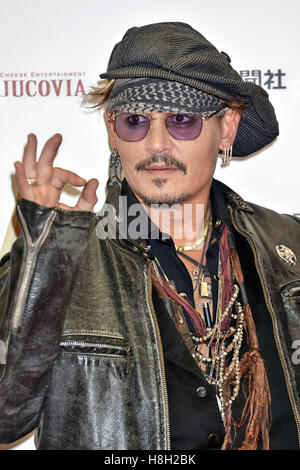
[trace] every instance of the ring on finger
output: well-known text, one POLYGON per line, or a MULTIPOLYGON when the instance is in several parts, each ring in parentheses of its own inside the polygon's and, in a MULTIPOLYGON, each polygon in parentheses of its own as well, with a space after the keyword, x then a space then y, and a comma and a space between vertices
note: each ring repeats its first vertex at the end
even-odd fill
POLYGON ((35 178, 27 178, 27 181, 29 185, 35 185, 37 183, 37 179, 35 178))

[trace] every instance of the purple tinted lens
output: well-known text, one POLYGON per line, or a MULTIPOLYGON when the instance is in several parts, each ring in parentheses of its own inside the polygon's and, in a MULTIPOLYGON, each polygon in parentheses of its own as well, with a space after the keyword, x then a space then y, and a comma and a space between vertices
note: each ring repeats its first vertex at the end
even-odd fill
MULTIPOLYGON (((146 135, 150 127, 150 118, 144 115, 125 113, 116 116, 114 120, 114 127, 117 134, 123 141, 134 142, 142 140, 146 135)), ((193 140, 200 135, 202 127, 202 119, 200 115, 189 113, 191 114, 172 114, 168 115, 165 121, 166 127, 171 135, 178 140, 193 140)))
POLYGON ((127 114, 123 113, 116 116, 114 120, 114 127, 117 134, 122 140, 130 142, 135 142, 143 139, 146 135, 150 127, 150 120, 147 116, 135 114, 127 114))
POLYGON ((201 132, 202 126, 202 119, 200 115, 194 114, 171 114, 166 119, 166 126, 169 132, 172 136, 178 140, 193 140, 199 136, 201 132))

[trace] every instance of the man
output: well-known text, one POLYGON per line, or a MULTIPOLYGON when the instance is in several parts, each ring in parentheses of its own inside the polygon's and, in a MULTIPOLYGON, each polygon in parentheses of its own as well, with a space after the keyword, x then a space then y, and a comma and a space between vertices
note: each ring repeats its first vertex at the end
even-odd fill
POLYGON ((39 449, 299 449, 300 400, 299 396, 300 380, 299 367, 293 359, 294 346, 300 332, 299 292, 299 220, 246 202, 234 192, 213 178, 218 152, 226 165, 232 156, 241 157, 258 151, 278 136, 277 121, 266 92, 253 83, 245 83, 232 68, 227 54, 218 52, 202 35, 184 23, 159 23, 129 30, 113 50, 102 86, 94 88, 88 99, 104 108, 112 151, 105 209, 98 217, 91 212, 96 202, 97 180, 86 181, 72 172, 53 167, 54 157, 62 139, 58 134, 48 141, 36 162, 36 136, 29 135, 22 162, 16 162, 16 178, 21 196, 17 210, 23 235, 14 245, 11 253, 1 261, 1 339, 4 349, 0 388, 0 441, 9 443, 38 427, 37 441, 39 449), (65 183, 84 187, 77 205, 72 209, 60 203, 60 192, 65 183), (144 222, 139 232, 135 223, 136 203, 144 222), (119 203, 121 195, 127 198, 126 211, 119 203), (165 230, 164 219, 168 215, 170 228, 165 230), (203 209, 202 218, 197 217, 199 207, 203 209))

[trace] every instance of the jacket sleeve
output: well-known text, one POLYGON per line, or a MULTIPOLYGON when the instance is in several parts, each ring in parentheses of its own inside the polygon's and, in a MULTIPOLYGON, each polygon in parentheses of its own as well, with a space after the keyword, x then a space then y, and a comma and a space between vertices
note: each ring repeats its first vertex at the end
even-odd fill
POLYGON ((67 308, 82 255, 87 245, 89 236, 95 217, 92 212, 73 212, 39 206, 32 202, 21 199, 17 206, 17 215, 23 234, 14 244, 11 253, 3 258, 0 264, 0 443, 12 442, 34 430, 38 424, 39 414, 47 389, 48 377, 57 353, 67 308))

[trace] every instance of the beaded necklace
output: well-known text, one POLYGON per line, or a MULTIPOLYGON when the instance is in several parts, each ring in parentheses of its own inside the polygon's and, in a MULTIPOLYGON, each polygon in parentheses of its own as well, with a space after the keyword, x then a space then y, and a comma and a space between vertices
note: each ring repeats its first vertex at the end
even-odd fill
POLYGON ((186 302, 184 294, 177 294, 172 287, 162 279, 163 288, 185 311, 189 316, 195 332, 190 331, 184 317, 180 311, 175 316, 175 325, 197 365, 202 371, 207 382, 215 386, 220 402, 220 409, 225 428, 228 427, 228 418, 232 404, 238 394, 240 387, 240 359, 239 355, 243 339, 244 323, 244 314, 242 305, 239 299, 240 288, 235 278, 235 273, 230 261, 228 241, 228 229, 225 225, 219 244, 220 262, 219 260, 218 305, 215 325, 208 326, 207 321, 203 319, 199 311, 186 302), (207 354, 200 352, 204 345, 207 354))
POLYGON ((228 228, 225 226, 219 245, 220 251, 220 261, 221 269, 219 275, 219 298, 216 322, 212 327, 206 327, 204 333, 196 330, 195 334, 187 333, 184 339, 189 342, 190 347, 192 343, 192 356, 203 372, 208 383, 215 385, 220 402, 221 415, 224 422, 225 423, 228 412, 240 389, 240 360, 239 355, 243 337, 244 316, 242 305, 238 300, 239 292, 239 287, 237 283, 233 283, 234 279, 234 275, 229 258, 229 251, 227 237, 228 228), (206 350, 208 354, 204 354, 199 350, 203 344, 207 346, 206 350), (229 379, 232 385, 228 385, 229 379))
MULTIPOLYGON (((255 325, 244 285, 243 275, 233 238, 226 224, 225 225, 219 244, 218 299, 216 321, 212 327, 208 327, 201 315, 186 300, 184 294, 178 294, 165 275, 161 276, 154 263, 154 272, 153 283, 162 296, 167 296, 173 300, 174 324, 196 363, 202 371, 207 382, 215 386, 220 404, 220 409, 225 431, 225 437, 222 447, 222 451, 233 445, 231 436, 232 426, 240 426, 246 423, 244 440, 238 449, 245 450, 256 450, 260 435, 263 443, 263 449, 269 449, 269 434, 271 423, 271 400, 268 380, 263 360, 260 353, 255 325), (245 380, 243 384, 243 389, 246 395, 246 399, 239 423, 233 421, 232 414, 232 404, 236 398, 241 387, 241 380, 245 380), (248 350, 240 358, 240 352, 244 334, 247 340, 248 350), (193 333, 189 329, 182 307, 190 319, 194 327, 193 333), (205 346, 205 353, 201 350, 201 346, 205 346)), ((156 259, 158 268, 160 264, 156 259)))

